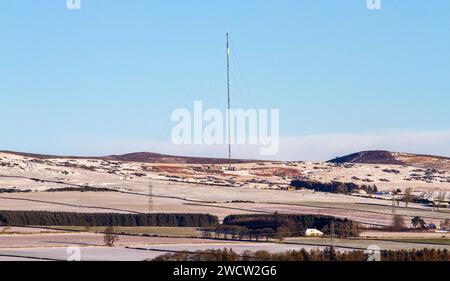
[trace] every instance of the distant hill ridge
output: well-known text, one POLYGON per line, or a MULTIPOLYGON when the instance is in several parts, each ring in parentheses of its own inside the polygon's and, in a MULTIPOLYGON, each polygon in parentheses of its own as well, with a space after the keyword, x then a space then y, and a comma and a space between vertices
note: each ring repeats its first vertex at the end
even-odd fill
POLYGON ((372 164, 381 164, 402 165, 418 167, 423 168, 431 168, 443 170, 450 170, 450 158, 446 157, 438 156, 414 154, 407 153, 393 152, 381 150, 376 150, 372 151, 363 151, 351 154, 333 159, 328 161, 332 163, 349 163, 372 164))
MULTIPOLYGON (((331 163, 349 163, 372 164, 403 165, 429 169, 450 170, 450 158, 439 156, 413 154, 407 153, 393 152, 382 150, 376 150, 372 151, 363 151, 340 157, 327 161, 331 163)), ((9 151, 0 151, 0 153, 4 153, 26 157, 42 159, 56 159, 60 158, 75 159, 89 159, 110 160, 131 162, 154 163, 179 164, 227 164, 229 160, 225 158, 192 157, 186 156, 176 156, 147 152, 138 152, 119 155, 97 156, 92 157, 84 156, 60 156, 9 151)), ((232 163, 236 163, 267 162, 260 160, 236 159, 232 159, 232 163)))
MULTIPOLYGON (((225 158, 213 158, 199 157, 177 156, 168 155, 148 152, 138 152, 119 155, 97 156, 90 157, 88 156, 63 156, 39 154, 21 152, 7 151, 1 151, 0 149, 0 153, 4 153, 26 157, 41 159, 56 159, 60 158, 75 159, 88 159, 111 160, 131 162, 154 163, 181 164, 226 164, 230 161, 225 158)), ((231 162, 235 164, 237 163, 264 162, 257 160, 232 159, 231 162)))
MULTIPOLYGON (((157 163, 171 163, 194 164, 225 164, 229 163, 229 160, 225 158, 209 158, 199 157, 179 156, 175 156, 155 153, 145 152, 138 152, 136 153, 132 153, 120 155, 112 155, 104 157, 103 158, 114 160, 134 162, 157 163)), ((240 163, 257 162, 257 160, 251 160, 231 159, 231 163, 240 163)))
POLYGON ((328 161, 334 163, 355 163, 376 164, 395 164, 399 165, 404 164, 396 158, 392 152, 380 150, 375 151, 363 151, 336 158, 328 161))

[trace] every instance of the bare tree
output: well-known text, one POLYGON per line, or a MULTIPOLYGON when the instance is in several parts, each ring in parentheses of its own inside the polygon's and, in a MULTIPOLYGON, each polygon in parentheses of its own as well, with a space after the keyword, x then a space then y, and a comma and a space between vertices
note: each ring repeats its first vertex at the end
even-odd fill
POLYGON ((119 239, 118 235, 115 232, 114 228, 111 226, 110 226, 106 228, 104 232, 104 242, 107 247, 114 247, 115 241, 116 243, 119 239))
POLYGON ((399 231, 405 229, 406 227, 405 221, 403 216, 395 214, 393 217, 392 222, 391 229, 395 231, 399 231))
POLYGON ((284 241, 284 238, 288 236, 289 232, 289 228, 282 226, 283 227, 279 227, 277 230, 276 236, 279 241, 282 242, 284 241))
POLYGON ((439 208, 442 203, 444 203, 447 195, 447 192, 443 191, 441 192, 439 192, 437 200, 437 209, 439 212, 439 208))
POLYGON ((434 199, 434 194, 436 190, 437 189, 433 189, 429 190, 426 194, 426 198, 423 199, 427 199, 430 203, 431 202, 433 209, 431 210, 435 211, 436 207, 436 203, 434 199))
POLYGON ((412 190, 411 188, 407 188, 405 191, 405 193, 403 197, 403 201, 405 202, 405 208, 409 207, 408 206, 408 203, 412 201, 412 190))

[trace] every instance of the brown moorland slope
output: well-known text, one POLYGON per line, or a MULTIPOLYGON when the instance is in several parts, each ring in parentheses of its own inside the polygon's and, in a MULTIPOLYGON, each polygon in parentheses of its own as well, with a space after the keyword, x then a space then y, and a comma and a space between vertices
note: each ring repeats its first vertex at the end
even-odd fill
POLYGON ((372 164, 380 164, 403 165, 429 169, 450 170, 450 158, 446 157, 438 156, 403 153, 386 151, 380 150, 374 151, 364 151, 351 154, 341 157, 340 157, 327 161, 333 163, 349 163, 372 164))

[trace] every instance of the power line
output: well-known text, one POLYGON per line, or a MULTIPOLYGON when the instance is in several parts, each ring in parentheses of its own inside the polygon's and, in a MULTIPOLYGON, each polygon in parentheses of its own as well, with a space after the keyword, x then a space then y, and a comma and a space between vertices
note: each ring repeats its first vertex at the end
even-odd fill
POLYGON ((150 215, 153 211, 153 185, 150 183, 149 182, 148 189, 149 187, 148 206, 148 212, 150 215))

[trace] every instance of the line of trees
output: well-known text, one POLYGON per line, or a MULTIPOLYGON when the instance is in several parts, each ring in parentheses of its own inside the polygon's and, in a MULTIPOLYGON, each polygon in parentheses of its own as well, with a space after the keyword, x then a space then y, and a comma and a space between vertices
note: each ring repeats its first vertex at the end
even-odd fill
POLYGON ((44 191, 47 192, 118 192, 118 190, 113 189, 109 188, 97 187, 85 186, 79 187, 71 186, 67 186, 69 187, 55 188, 51 188, 44 191))
POLYGON ((154 226, 177 227, 210 227, 218 224, 218 217, 207 214, 175 214, 165 213, 143 214, 102 213, 85 213, 63 212, 31 211, 0 211, 0 226, 26 225, 41 226, 154 226))
POLYGON ((0 193, 27 193, 32 191, 28 189, 27 190, 23 190, 15 188, 0 188, 0 193))
MULTIPOLYGON (((337 251, 332 247, 328 247, 322 250, 316 249, 308 251, 304 249, 288 251, 280 253, 271 253, 266 251, 246 252, 239 254, 230 249, 220 249, 191 252, 179 252, 164 254, 152 260, 156 261, 367 261, 370 255, 364 251, 359 250, 355 251, 347 251, 343 252, 337 251)), ((450 261, 450 252, 446 249, 441 250, 437 249, 423 249, 421 250, 380 250, 380 257, 381 261, 450 261)))
POLYGON ((291 187, 298 189, 308 189, 316 191, 334 193, 339 193, 348 194, 357 191, 361 190, 367 192, 365 193, 371 194, 375 193, 379 190, 376 185, 360 185, 353 183, 344 183, 335 181, 327 183, 322 182, 305 180, 298 179, 291 181, 291 187))
POLYGON ((119 236, 116 232, 114 228, 115 227, 109 226, 105 228, 104 235, 103 237, 105 246, 110 247, 114 247, 115 243, 119 240, 119 236))
POLYGON ((257 214, 235 215, 230 215, 225 218, 222 225, 219 225, 213 228, 203 230, 205 237, 210 237, 214 235, 217 237, 221 235, 226 239, 230 238, 242 240, 243 239, 254 240, 276 238, 281 240, 285 237, 301 236, 309 228, 314 228, 320 230, 326 234, 343 238, 358 236, 360 232, 360 224, 347 219, 342 219, 329 216, 311 215, 283 214, 274 213, 276 214, 257 214))

